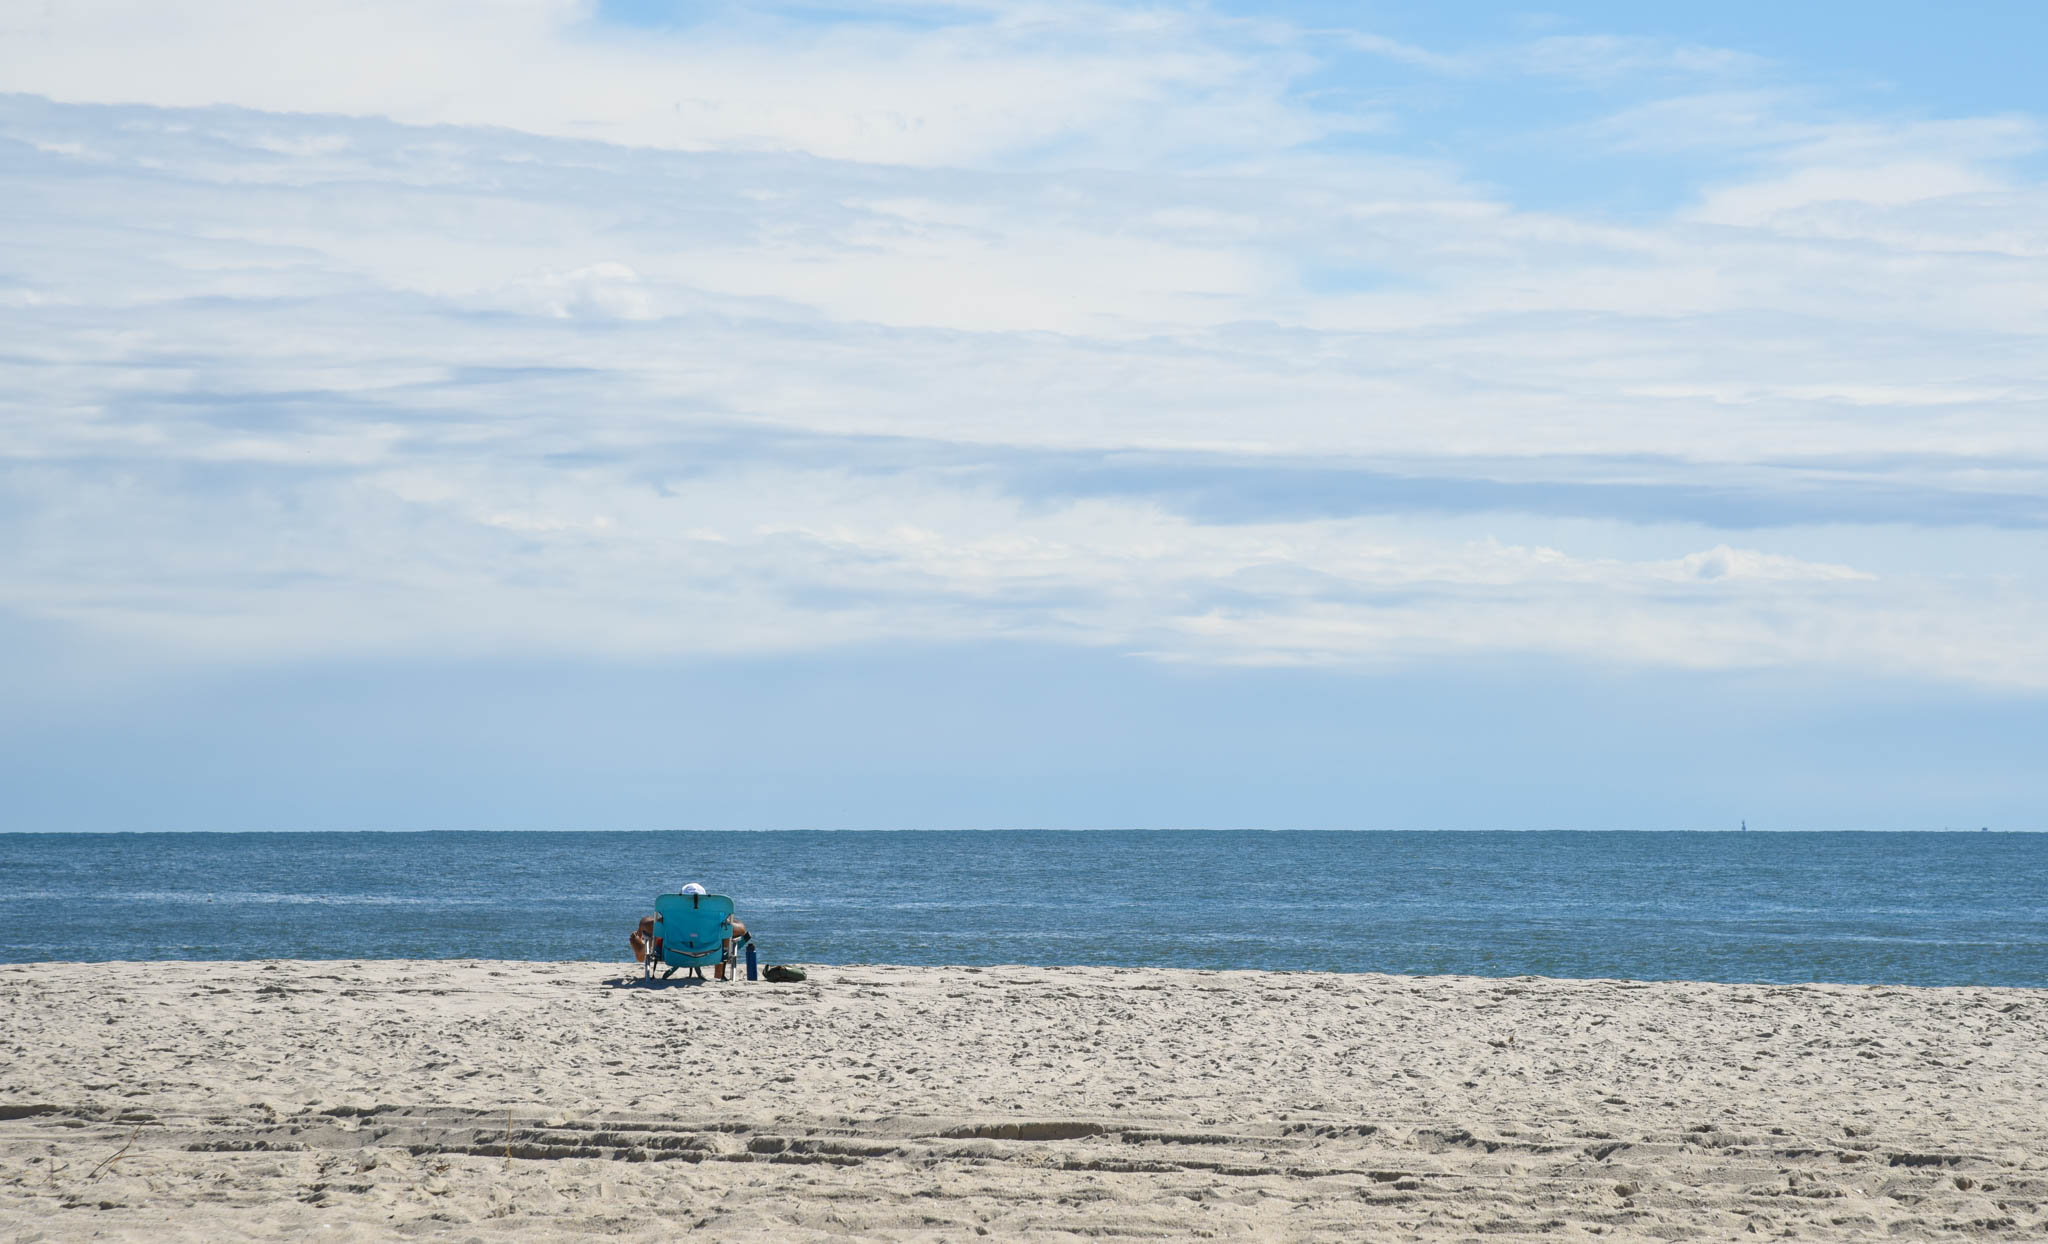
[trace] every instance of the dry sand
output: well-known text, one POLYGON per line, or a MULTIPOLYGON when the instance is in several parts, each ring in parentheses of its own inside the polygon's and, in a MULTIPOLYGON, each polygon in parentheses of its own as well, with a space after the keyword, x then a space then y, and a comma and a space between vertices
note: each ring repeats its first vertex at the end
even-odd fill
POLYGON ((1929 1238, 2048 1239, 2048 990, 1745 986, 1097 969, 820 967, 807 985, 624 986, 618 965, 460 961, 0 966, 0 1231, 15 1239, 673 1238, 696 1229, 717 1240, 1187 1238, 1306 1240, 1929 1238))

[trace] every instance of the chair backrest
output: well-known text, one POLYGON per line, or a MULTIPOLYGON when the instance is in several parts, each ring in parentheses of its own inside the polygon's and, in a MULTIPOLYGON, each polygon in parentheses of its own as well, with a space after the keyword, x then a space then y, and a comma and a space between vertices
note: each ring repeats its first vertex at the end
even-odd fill
POLYGON ((730 924, 734 909, 733 899, 720 895, 667 894, 655 900, 656 920, 654 935, 663 940, 663 958, 672 964, 686 965, 717 957, 721 954, 723 940, 730 935, 730 924))

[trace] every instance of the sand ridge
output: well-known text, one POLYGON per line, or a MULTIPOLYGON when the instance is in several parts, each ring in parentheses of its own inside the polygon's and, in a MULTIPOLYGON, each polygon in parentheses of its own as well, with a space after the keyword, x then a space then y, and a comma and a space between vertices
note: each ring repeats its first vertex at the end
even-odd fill
POLYGON ((2048 1239, 2048 991, 1579 981, 1121 969, 817 967, 809 984, 642 985, 613 963, 405 962, 14 964, 0 970, 0 1226, 23 1239, 524 1238, 666 1239, 695 1228, 728 1240, 1181 1239, 1417 1239, 2048 1239))

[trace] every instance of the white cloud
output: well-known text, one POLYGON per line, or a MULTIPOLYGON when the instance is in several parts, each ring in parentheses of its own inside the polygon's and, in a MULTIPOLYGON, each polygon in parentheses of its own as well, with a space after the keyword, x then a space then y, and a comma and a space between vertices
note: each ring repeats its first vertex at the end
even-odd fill
POLYGON ((1694 78, 1714 78, 1751 75, 1764 69, 1767 63, 1760 57, 1730 49, 1650 38, 1604 35, 1546 35, 1510 52, 1504 59, 1523 71, 1599 81, 1631 75, 1662 74, 1694 78))
POLYGON ((565 272, 549 269, 517 279, 498 290, 502 305, 510 309, 562 319, 583 318, 646 320, 656 317, 655 300, 641 285, 637 273, 624 263, 600 262, 565 272))
MULTIPOLYGON (((1448 160, 1314 146, 1372 123, 1294 89, 1323 33, 1185 12, 991 6, 855 27, 800 29, 779 18, 626 38, 572 4, 487 6, 54 6, 0 28, 0 86, 60 97, 256 109, 100 108, 0 99, 9 194, 0 207, 0 500, 9 530, 0 606, 226 655, 449 647, 670 653, 772 649, 880 639, 1024 636, 1200 661, 1360 662, 1510 650, 1700 668, 1803 663, 2048 687, 2043 651, 2048 281, 2043 189, 2008 161, 2035 140, 2025 119, 1816 120, 1798 92, 1767 89, 1638 105, 1594 129, 1610 152, 1711 155, 1687 208, 1657 217, 1527 210, 1448 160)), ((1583 39, 1456 57, 1359 36, 1351 45, 1451 77, 1545 71, 1658 79, 1762 73, 1752 62, 1649 41, 1583 39)))
POLYGON ((1710 193, 1696 210, 1696 218, 1707 223, 1743 226, 1767 226, 1800 209, 1843 204, 1895 207, 1957 197, 1990 193, 2005 189, 2000 179, 1987 174, 1984 170, 1954 163, 1923 161, 1860 167, 1806 167, 1779 178, 1733 186, 1710 193))
POLYGON ((1134 153, 1192 147, 1236 148, 1319 132, 1320 122, 1280 100, 1291 52, 1205 37, 1217 23, 1193 13, 1128 13, 1112 6, 1068 5, 994 10, 932 8, 913 20, 824 25, 769 16, 673 31, 613 30, 594 24, 595 5, 574 0, 396 3, 385 0, 313 0, 282 6, 211 0, 165 5, 126 0, 81 0, 0 13, 0 88, 65 100, 189 107, 228 104, 268 111, 387 117, 410 123, 500 126, 536 134, 685 150, 790 150, 846 159, 915 164, 973 163, 1064 142, 1134 153))
POLYGON ((1676 581, 1698 581, 1749 580, 1784 582, 1838 582, 1873 579, 1877 576, 1847 566, 1803 561, 1796 558, 1745 549, 1732 548, 1724 544, 1711 549, 1689 554, 1672 563, 1667 574, 1676 581))

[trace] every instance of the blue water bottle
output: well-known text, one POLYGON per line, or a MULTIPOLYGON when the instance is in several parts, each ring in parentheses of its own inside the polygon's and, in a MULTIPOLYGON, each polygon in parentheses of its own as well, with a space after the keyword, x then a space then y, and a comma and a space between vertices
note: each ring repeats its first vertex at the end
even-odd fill
POLYGON ((749 981, 756 981, 758 977, 756 951, 751 937, 747 942, 745 949, 746 963, 746 976, 749 981))

